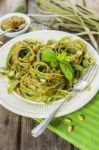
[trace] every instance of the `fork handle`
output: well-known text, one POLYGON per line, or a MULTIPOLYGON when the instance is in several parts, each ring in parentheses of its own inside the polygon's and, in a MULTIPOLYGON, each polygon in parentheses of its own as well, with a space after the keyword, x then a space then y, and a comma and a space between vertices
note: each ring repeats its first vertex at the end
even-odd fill
POLYGON ((31 133, 33 137, 37 137, 42 134, 48 125, 56 114, 63 105, 63 104, 67 102, 67 104, 71 97, 72 99, 73 95, 74 97, 76 93, 77 92, 73 91, 71 92, 70 93, 58 106, 59 107, 57 107, 49 114, 47 118, 36 127, 31 131, 31 133))

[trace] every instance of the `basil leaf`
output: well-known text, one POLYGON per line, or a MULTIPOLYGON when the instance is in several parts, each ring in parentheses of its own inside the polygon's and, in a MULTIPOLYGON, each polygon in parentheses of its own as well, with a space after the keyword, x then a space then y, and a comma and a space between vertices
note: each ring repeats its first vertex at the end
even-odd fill
POLYGON ((14 12, 25 13, 27 12, 27 8, 24 7, 24 6, 21 6, 17 7, 14 11, 14 12))
POLYGON ((66 52, 64 50, 63 52, 57 55, 57 58, 59 61, 67 59, 66 58, 66 52))
POLYGON ((69 81, 73 80, 74 76, 74 72, 72 67, 70 63, 69 65, 69 63, 65 61, 61 61, 59 64, 62 72, 68 80, 71 80, 69 81))
POLYGON ((59 64, 57 60, 55 60, 51 62, 50 65, 52 68, 55 68, 59 66, 59 64))
POLYGON ((56 53, 50 48, 46 48, 48 49, 43 50, 41 54, 41 60, 44 62, 51 62, 56 60, 56 53))

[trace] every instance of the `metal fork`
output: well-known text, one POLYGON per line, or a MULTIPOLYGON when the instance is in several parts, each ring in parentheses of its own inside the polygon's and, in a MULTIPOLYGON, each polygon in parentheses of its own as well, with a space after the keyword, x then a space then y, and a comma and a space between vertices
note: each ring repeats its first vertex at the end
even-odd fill
POLYGON ((91 65, 85 72, 84 74, 75 85, 72 91, 73 92, 69 92, 71 93, 67 96, 66 97, 62 102, 62 103, 57 106, 59 107, 57 107, 49 114, 47 118, 36 127, 31 131, 32 136, 37 137, 42 134, 44 130, 45 130, 47 126, 55 115, 56 115, 59 110, 63 105, 63 104, 67 102, 68 104, 68 101, 72 98, 78 93, 84 90, 91 82, 95 76, 99 66, 97 65, 91 65))

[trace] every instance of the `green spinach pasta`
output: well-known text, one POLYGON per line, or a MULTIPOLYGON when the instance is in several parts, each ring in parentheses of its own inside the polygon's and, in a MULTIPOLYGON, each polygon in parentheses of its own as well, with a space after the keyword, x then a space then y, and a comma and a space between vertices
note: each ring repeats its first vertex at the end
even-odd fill
POLYGON ((31 39, 24 39, 26 40, 16 42, 11 48, 6 61, 6 65, 5 67, 0 69, 0 71, 2 74, 7 76, 9 83, 8 92, 11 93, 14 91, 23 97, 32 101, 40 102, 44 102, 46 103, 55 101, 65 97, 72 89, 74 85, 81 76, 87 67, 93 63, 95 63, 94 62, 91 56, 88 51, 87 52, 86 45, 82 42, 83 41, 78 39, 74 40, 68 37, 65 37, 61 39, 56 41, 52 40, 49 40, 49 41, 45 43, 37 41, 35 41, 31 39))

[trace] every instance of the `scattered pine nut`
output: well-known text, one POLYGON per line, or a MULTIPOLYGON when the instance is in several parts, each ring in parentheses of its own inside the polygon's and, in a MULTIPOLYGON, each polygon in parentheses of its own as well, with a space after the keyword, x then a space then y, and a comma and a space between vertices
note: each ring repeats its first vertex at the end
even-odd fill
POLYGON ((71 122, 73 121, 69 118, 65 118, 65 121, 67 122, 71 122))
POLYGON ((67 127, 68 132, 71 133, 73 129, 73 126, 71 125, 67 127))
POLYGON ((18 87, 16 90, 18 94, 22 94, 21 93, 20 91, 18 87))
POLYGON ((79 115, 78 118, 81 122, 82 121, 84 120, 84 116, 83 115, 79 115))
POLYGON ((44 79, 40 79, 41 82, 45 83, 47 81, 44 79))

